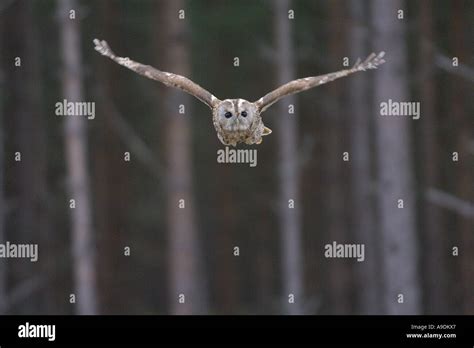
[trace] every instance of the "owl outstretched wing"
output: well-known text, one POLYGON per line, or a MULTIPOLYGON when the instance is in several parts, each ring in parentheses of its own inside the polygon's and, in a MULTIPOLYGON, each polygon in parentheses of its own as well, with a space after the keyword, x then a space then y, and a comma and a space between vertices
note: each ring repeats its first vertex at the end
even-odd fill
POLYGON ((161 71, 151 66, 142 64, 134 61, 128 58, 120 57, 116 56, 110 48, 106 41, 94 39, 95 49, 97 51, 101 54, 113 60, 117 63, 139 74, 162 83, 169 87, 172 87, 180 89, 192 95, 210 107, 211 109, 221 101, 205 89, 200 86, 189 79, 183 76, 167 72, 161 71))
POLYGON ((283 85, 267 94, 255 102, 254 102, 262 113, 263 112, 274 103, 286 96, 301 92, 306 90, 332 81, 359 71, 364 71, 370 69, 375 69, 386 61, 383 58, 385 54, 383 51, 378 54, 373 53, 366 58, 367 59, 362 62, 359 58, 352 68, 339 71, 323 75, 297 79, 283 85))

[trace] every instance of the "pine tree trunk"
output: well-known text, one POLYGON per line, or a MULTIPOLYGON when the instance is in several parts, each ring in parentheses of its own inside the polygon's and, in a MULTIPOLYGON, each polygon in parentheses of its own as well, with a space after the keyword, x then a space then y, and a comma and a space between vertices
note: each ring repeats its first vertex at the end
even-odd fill
MULTIPOLYGON (((331 238, 327 242, 346 243, 349 238, 347 231, 345 208, 346 182, 343 178, 344 163, 342 157, 345 150, 343 142, 345 129, 342 117, 344 113, 343 98, 343 85, 340 80, 327 87, 329 95, 325 107, 328 116, 325 120, 327 124, 326 139, 327 152, 325 151, 327 157, 324 161, 327 186, 327 218, 328 224, 327 235, 331 238)), ((328 288, 329 307, 332 314, 349 314, 352 310, 350 291, 352 287, 351 280, 350 264, 336 259, 329 259, 328 288)), ((340 19, 344 14, 344 3, 340 0, 333 0, 328 3, 331 22, 329 26, 329 45, 328 50, 330 61, 336 63, 329 66, 336 68, 328 70, 337 70, 342 69, 342 59, 345 54, 344 50, 345 44, 345 25, 340 19)))
MULTIPOLYGON (((70 199, 75 199, 75 208, 71 210, 71 223, 74 283, 76 299, 76 313, 81 314, 96 314, 98 310, 97 306, 96 275, 95 271, 96 247, 93 241, 93 235, 91 205, 90 185, 87 154, 87 119, 83 116, 64 116, 64 136, 68 183, 70 199)), ((63 90, 64 98, 72 102, 83 102, 83 91, 81 59, 81 46, 79 22, 79 4, 74 0, 59 0, 58 5, 61 27, 61 45, 64 69, 63 78, 63 90), (76 19, 70 19, 70 10, 76 10, 76 19)))
MULTIPOLYGON (((5 180, 5 171, 6 169, 4 159, 5 147, 4 145, 5 137, 4 116, 3 118, 4 104, 4 98, 0 94, 0 243, 6 243, 5 222, 6 211, 5 192, 4 186, 5 180)), ((4 315, 6 311, 7 287, 7 262, 0 262, 0 315, 4 315)), ((5 86, 4 65, 5 63, 2 55, 0 58, 0 90, 4 90, 5 86)), ((4 51, 6 49, 3 45, 3 38, 0 34, 0 51, 4 51)), ((0 22, 0 33, 2 33, 6 30, 0 22)))
MULTIPOLYGON (((288 112, 289 105, 294 105, 296 114, 296 98, 292 96, 284 99, 277 104, 278 112, 278 128, 277 132, 279 148, 278 166, 280 192, 279 205, 279 215, 281 230, 281 236, 284 301, 287 305, 285 311, 289 314, 301 314, 303 309, 303 283, 301 235, 301 204, 299 190, 299 177, 297 143, 297 131, 296 116, 288 112), (294 303, 289 303, 291 293, 294 297, 294 303), (289 207, 291 199, 294 203, 294 208, 289 207)), ((277 85, 281 85, 290 81, 295 78, 291 28, 292 23, 288 16, 291 3, 287 0, 278 0, 273 3, 275 15, 274 19, 276 43, 277 73, 277 85)))
MULTIPOLYGON (((422 168, 425 188, 439 188, 438 175, 440 168, 438 162, 438 153, 436 133, 437 115, 435 104, 435 97, 434 60, 434 49, 433 20, 434 12, 431 0, 423 0, 419 2, 420 20, 420 40, 419 63, 421 80, 420 91, 421 102, 423 106, 423 119, 421 124, 422 140, 422 168)), ((446 256, 449 250, 444 231, 440 228, 442 224, 439 208, 425 200, 423 204, 423 239, 424 243, 423 254, 423 264, 426 295, 425 302, 427 314, 446 314, 449 307, 445 304, 450 301, 446 294, 447 271, 446 256)))
MULTIPOLYGON (((176 89, 164 89, 160 93, 161 104, 163 108, 161 117, 166 118, 165 138, 167 171, 166 177, 167 197, 167 217, 168 223, 170 294, 171 313, 176 314, 194 314, 205 313, 207 309, 207 300, 205 292, 205 280, 202 267, 202 262, 196 225, 195 202, 193 195, 193 167, 192 163, 190 118, 192 117, 190 96, 176 89), (178 113, 180 104, 185 106, 185 114, 178 113)), ((183 0, 163 2, 161 8, 162 14, 164 42, 166 50, 161 50, 158 54, 164 56, 163 70, 186 76, 190 76, 190 64, 188 54, 186 30, 187 19, 179 19, 179 10, 186 8, 183 0)))
MULTIPOLYGON (((361 74, 350 78, 350 97, 351 112, 347 115, 352 125, 351 130, 351 181, 353 189, 353 201, 352 218, 354 222, 354 234, 358 243, 364 243, 366 253, 364 262, 356 265, 358 297, 358 314, 379 314, 381 309, 378 271, 379 257, 379 246, 376 234, 374 215, 374 205, 371 187, 373 180, 371 169, 371 115, 369 95, 369 74, 361 74)), ((352 0, 350 6, 352 20, 351 33, 351 55, 352 59, 366 56, 370 48, 368 44, 369 27, 368 6, 358 1, 352 0)))
MULTIPOLYGON (((468 155, 469 142, 472 141, 472 114, 465 113, 467 109, 466 98, 472 97, 472 93, 466 93, 466 91, 472 91, 471 86, 465 84, 465 81, 459 77, 453 75, 451 89, 452 93, 451 98, 451 116, 457 127, 458 132, 454 146, 459 155, 459 161, 455 166, 455 175, 453 176, 456 180, 455 188, 458 197, 469 202, 474 202, 474 192, 472 164, 468 155)), ((474 292, 473 290, 474 278, 474 230, 472 220, 459 215, 457 221, 460 234, 459 249, 461 282, 463 302, 463 314, 470 315, 474 315, 474 292)), ((460 62, 467 60, 470 55, 467 46, 472 42, 467 34, 468 28, 465 18, 464 12, 467 6, 463 0, 452 1, 451 26, 451 37, 452 51, 454 56, 458 57, 460 62)))
MULTIPOLYGON (((11 4, 3 15, 5 34, 5 51, 10 52, 12 57, 21 59, 21 64, 15 66, 15 60, 5 62, 7 69, 7 84, 9 88, 9 97, 6 103, 5 115, 15 115, 10 122, 12 142, 16 151, 21 152, 21 160, 12 169, 14 179, 11 190, 19 196, 15 197, 19 208, 12 210, 15 229, 5 237, 17 243, 30 243, 42 245, 42 239, 45 233, 45 215, 46 206, 44 202, 46 183, 46 157, 44 116, 40 111, 40 97, 41 85, 37 42, 36 37, 36 22, 33 12, 33 2, 19 1, 11 4)), ((33 270, 31 263, 13 261, 9 281, 13 283, 13 289, 23 288, 27 284, 28 294, 13 310, 18 314, 25 314, 38 313, 44 302, 40 298, 37 285, 28 286, 28 282, 35 283, 34 278, 40 280, 40 275, 33 270)), ((42 265, 44 259, 40 257, 38 265, 42 265)), ((11 296, 17 295, 12 290, 11 296)))
MULTIPOLYGON (((239 290, 239 279, 236 266, 237 260, 233 253, 233 246, 234 237, 238 231, 235 211, 236 207, 233 193, 227 185, 220 185, 220 189, 218 195, 221 208, 218 216, 219 224, 216 236, 216 245, 218 250, 216 250, 217 262, 214 280, 215 284, 218 284, 215 291, 216 302, 216 306, 221 314, 226 314, 231 313, 237 309, 237 294, 239 290)), ((219 172, 220 183, 230 182, 232 168, 224 165, 219 172)))
POLYGON ((383 268, 384 286, 383 303, 388 314, 420 314, 420 291, 418 267, 418 246, 415 225, 416 208, 413 183, 412 146, 410 142, 412 119, 408 117, 380 116, 380 103, 391 99, 399 102, 410 101, 408 90, 408 65, 405 30, 406 26, 406 18, 403 20, 396 18, 400 9, 407 11, 402 0, 385 1, 373 0, 372 10, 374 33, 374 45, 377 50, 386 50, 387 62, 374 73, 374 108, 373 113, 376 120, 376 140, 378 169, 378 200, 383 251, 383 268), (403 208, 400 208, 402 203, 398 200, 403 200, 403 208))
MULTIPOLYGON (((129 203, 127 173, 128 163, 124 161, 124 152, 132 150, 121 145, 116 133, 109 131, 114 128, 112 113, 116 112, 111 107, 112 100, 119 100, 121 96, 125 94, 122 90, 122 84, 115 83, 116 66, 104 59, 97 59, 98 68, 97 73, 104 96, 107 102, 101 102, 99 110, 101 117, 94 120, 95 136, 94 142, 95 146, 93 154, 94 158, 94 193, 96 224, 95 230, 97 238, 97 244, 101 251, 97 258, 98 268, 98 289, 102 314, 110 314, 123 313, 124 302, 123 298, 130 288, 123 288, 123 279, 116 275, 115 268, 122 266, 123 254, 118 251, 131 243, 122 244, 123 234, 131 235, 132 231, 128 229, 127 222, 128 201, 129 203), (111 156, 111 152, 117 155, 111 156), (118 311, 121 307, 123 312, 118 311)), ((97 8, 103 21, 101 31, 110 43, 121 42, 117 30, 116 20, 122 16, 121 7, 117 1, 108 0, 97 2, 97 8)), ((121 51, 119 46, 116 51, 121 51)))

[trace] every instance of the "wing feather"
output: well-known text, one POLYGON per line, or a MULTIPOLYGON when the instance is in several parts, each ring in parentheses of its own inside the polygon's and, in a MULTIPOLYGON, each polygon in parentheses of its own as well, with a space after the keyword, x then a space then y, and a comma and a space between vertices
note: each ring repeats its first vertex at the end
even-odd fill
POLYGON ((160 82, 169 87, 172 87, 180 89, 192 95, 210 107, 211 109, 220 102, 217 98, 205 89, 200 86, 189 79, 183 76, 167 72, 161 71, 151 66, 142 64, 134 61, 126 57, 117 57, 110 48, 106 41, 94 39, 95 49, 97 51, 101 54, 113 60, 117 63, 143 76, 160 82))
POLYGON ((263 112, 269 107, 283 97, 304 91, 335 80, 359 71, 364 71, 368 69, 375 69, 386 61, 383 58, 385 54, 383 51, 378 54, 372 53, 362 63, 359 58, 351 69, 347 69, 323 75, 303 78, 291 81, 270 92, 255 102, 260 111, 263 112))

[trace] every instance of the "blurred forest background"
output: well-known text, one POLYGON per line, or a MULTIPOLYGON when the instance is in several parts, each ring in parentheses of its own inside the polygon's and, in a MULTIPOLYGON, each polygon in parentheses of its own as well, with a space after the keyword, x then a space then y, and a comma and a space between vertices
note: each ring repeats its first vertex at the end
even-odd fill
POLYGON ((473 98, 474 66, 474 1, 452 1, 236 0, 149 1, 1 0, 0 5, 0 243, 39 243, 39 260, 35 264, 27 259, 0 259, 0 312, 6 314, 195 314, 474 314, 474 153, 473 98), (187 76, 220 98, 241 97, 252 101, 291 79, 342 70, 345 56, 351 64, 373 52, 386 51, 386 63, 377 70, 357 74, 279 101, 262 116, 274 133, 257 146, 258 152, 258 165, 217 163, 217 150, 223 148, 212 125, 210 110, 198 100, 144 78, 97 54, 92 39, 106 39, 116 54, 162 69, 187 76), (421 102, 421 118, 380 116, 380 102, 389 100, 421 102), (63 99, 96 102, 96 118, 55 115, 55 104, 63 99), (365 260, 325 258, 325 245, 333 242, 365 244, 365 260), (181 103, 187 108, 184 115, 177 112, 181 103), (288 105, 294 105, 295 114, 288 114, 288 105), (182 198, 186 208, 178 207, 182 198))

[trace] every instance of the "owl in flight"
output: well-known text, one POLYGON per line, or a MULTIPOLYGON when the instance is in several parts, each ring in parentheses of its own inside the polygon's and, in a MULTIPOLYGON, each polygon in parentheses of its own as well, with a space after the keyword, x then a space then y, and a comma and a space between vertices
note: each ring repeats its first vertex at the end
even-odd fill
POLYGON ((263 124, 261 114, 274 103, 286 96, 301 92, 359 71, 364 71, 368 69, 375 69, 384 62, 384 51, 378 54, 372 53, 362 62, 359 58, 352 68, 323 75, 303 78, 291 81, 270 92, 253 103, 243 99, 228 99, 220 100, 203 88, 187 78, 176 74, 161 71, 150 66, 142 64, 126 58, 116 56, 105 41, 94 39, 95 49, 101 54, 130 69, 139 74, 162 83, 169 87, 178 88, 194 96, 207 105, 212 111, 213 121, 218 137, 223 144, 235 146, 241 142, 248 144, 261 144, 262 136, 269 135, 272 131, 263 124))

